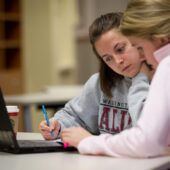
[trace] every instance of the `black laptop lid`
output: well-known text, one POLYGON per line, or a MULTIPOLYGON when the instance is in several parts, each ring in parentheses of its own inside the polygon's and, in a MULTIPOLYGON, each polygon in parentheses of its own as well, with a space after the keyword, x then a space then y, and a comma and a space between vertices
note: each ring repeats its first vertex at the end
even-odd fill
POLYGON ((0 148, 7 147, 14 148, 18 146, 16 140, 12 126, 12 125, 8 116, 8 114, 5 103, 1 89, 0 90, 0 148))
MULTIPOLYGON (((29 142, 32 140, 26 141, 26 145, 21 147, 20 142, 25 142, 23 141, 17 141, 13 130, 12 125, 8 116, 8 114, 2 92, 0 88, 0 150, 3 151, 15 153, 31 153, 46 152, 50 152, 57 151, 55 152, 68 151, 74 151, 77 149, 73 147, 64 148, 62 144, 57 143, 53 143, 46 141, 44 141, 43 146, 39 144, 42 144, 42 140, 41 142, 39 141, 36 142, 36 145, 29 145, 29 142)), ((34 141, 35 143, 35 140, 34 141)))

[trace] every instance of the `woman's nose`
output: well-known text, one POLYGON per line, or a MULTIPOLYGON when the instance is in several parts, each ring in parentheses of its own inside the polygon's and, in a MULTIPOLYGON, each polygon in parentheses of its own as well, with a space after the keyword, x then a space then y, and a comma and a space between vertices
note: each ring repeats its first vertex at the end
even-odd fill
POLYGON ((116 64, 122 64, 124 62, 124 58, 121 56, 116 56, 115 59, 116 64))

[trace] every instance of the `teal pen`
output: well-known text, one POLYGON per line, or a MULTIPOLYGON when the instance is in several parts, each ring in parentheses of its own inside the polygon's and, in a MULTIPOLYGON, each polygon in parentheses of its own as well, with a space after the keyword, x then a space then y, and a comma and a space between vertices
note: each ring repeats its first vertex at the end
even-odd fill
MULTIPOLYGON (((50 124, 47 114, 46 110, 44 105, 42 105, 43 113, 45 118, 47 122, 47 125, 50 126, 50 124)), ((54 137, 53 131, 51 131, 51 136, 54 137)))

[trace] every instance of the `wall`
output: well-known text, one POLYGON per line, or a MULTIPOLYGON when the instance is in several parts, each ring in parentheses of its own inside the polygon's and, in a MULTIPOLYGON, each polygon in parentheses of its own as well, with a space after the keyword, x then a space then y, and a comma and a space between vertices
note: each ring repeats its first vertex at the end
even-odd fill
MULTIPOLYGON (((82 84, 94 73, 98 71, 98 62, 91 49, 88 38, 88 27, 95 18, 104 13, 118 10, 122 10, 125 8, 127 0, 52 0, 22 0, 22 10, 23 16, 22 20, 23 24, 23 55, 24 77, 25 77, 24 84, 24 89, 26 93, 30 93, 40 91, 47 85, 68 84, 75 84, 79 83, 82 84), (76 32, 74 28, 79 22, 76 32), (78 12, 78 6, 79 8, 79 15, 78 12)), ((40 121, 44 119, 42 113, 33 106, 32 111, 33 131, 39 131, 38 128, 40 121)), ((55 111, 50 111, 50 117, 54 112, 55 111)))
POLYGON ((68 84, 75 83, 76 79, 76 66, 75 51, 74 32, 72 31, 76 24, 78 19, 76 19, 77 15, 76 10, 76 0, 40 0, 22 0, 23 26, 23 60, 25 80, 25 89, 24 87, 26 93, 38 91, 42 90, 44 86, 48 85, 63 84, 68 84))
MULTIPOLYGON (((23 41, 22 39, 23 47, 23 63, 22 63, 24 70, 24 93, 30 93, 42 91, 45 86, 61 84, 76 84, 76 66, 75 43, 74 28, 78 21, 77 8, 77 0, 22 0, 22 33, 23 41)), ((38 127, 41 120, 44 119, 41 111, 37 110, 35 106, 31 107, 33 127, 33 131, 38 131, 38 127)))

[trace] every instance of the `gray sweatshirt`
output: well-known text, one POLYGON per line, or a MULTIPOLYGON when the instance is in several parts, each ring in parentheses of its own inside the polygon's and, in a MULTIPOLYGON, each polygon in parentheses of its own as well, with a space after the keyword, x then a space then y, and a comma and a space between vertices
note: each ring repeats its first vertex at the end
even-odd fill
POLYGON ((85 84, 82 93, 78 96, 74 98, 67 103, 64 108, 57 112, 54 116, 61 124, 61 129, 75 126, 79 126, 83 127, 93 134, 109 133, 114 134, 118 133, 123 130, 131 127, 136 125, 136 123, 140 115, 143 105, 148 93, 149 87, 149 80, 147 76, 141 73, 139 73, 132 79, 125 77, 121 81, 116 83, 116 86, 112 90, 113 97, 111 98, 107 97, 102 91, 100 86, 99 73, 95 73, 97 74, 92 75, 89 79, 85 84))

